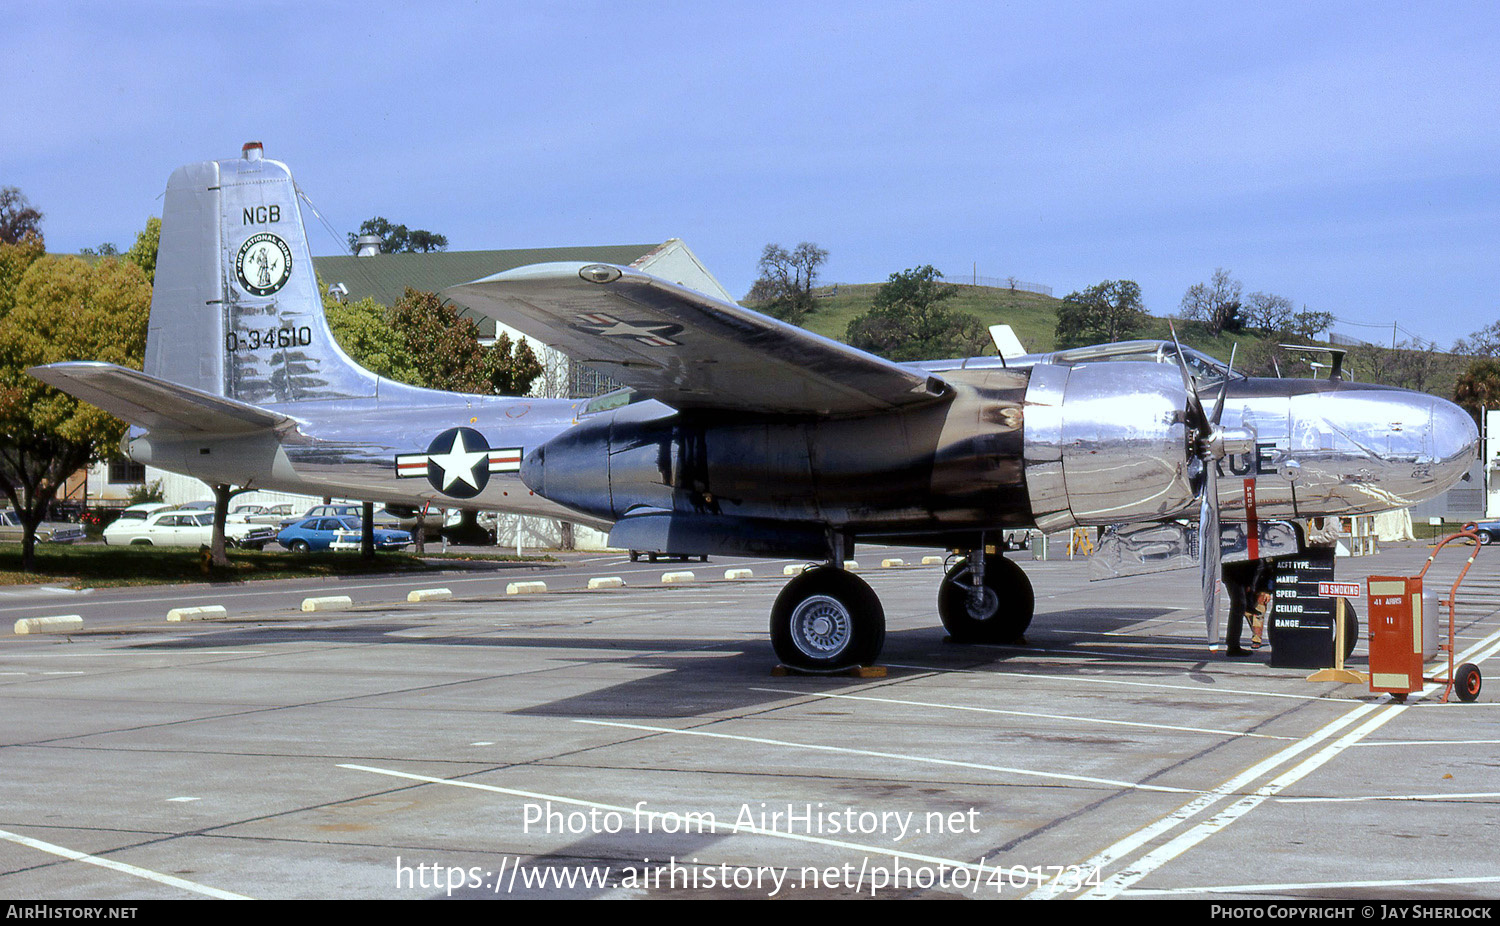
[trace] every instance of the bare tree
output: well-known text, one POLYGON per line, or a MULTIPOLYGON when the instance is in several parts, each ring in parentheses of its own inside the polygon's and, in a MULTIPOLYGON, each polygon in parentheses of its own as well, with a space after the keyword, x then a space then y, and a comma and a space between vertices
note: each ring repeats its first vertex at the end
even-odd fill
POLYGON ((1286 331, 1291 327, 1295 314, 1294 305, 1288 297, 1255 291, 1245 298, 1241 311, 1241 317, 1247 326, 1269 334, 1274 334, 1286 331))
POLYGON ((1453 353, 1479 357, 1495 357, 1500 356, 1500 320, 1472 333, 1468 337, 1459 339, 1453 346, 1453 353))
POLYGON ((40 222, 43 217, 42 213, 32 207, 18 188, 6 187, 0 190, 0 243, 16 244, 33 235, 39 242, 41 239, 40 222))
POLYGON ((1231 277, 1229 271, 1220 268, 1215 271, 1209 284, 1199 283, 1191 286, 1181 301, 1180 317, 1203 322, 1211 334, 1216 335, 1225 330, 1238 330, 1242 323, 1240 317, 1242 284, 1231 277))
POLYGON ((791 252, 776 244, 767 244, 757 265, 761 275, 754 283, 746 299, 754 308, 793 324, 799 324, 813 309, 812 291, 816 281, 818 270, 828 259, 827 251, 810 242, 802 242, 791 252))

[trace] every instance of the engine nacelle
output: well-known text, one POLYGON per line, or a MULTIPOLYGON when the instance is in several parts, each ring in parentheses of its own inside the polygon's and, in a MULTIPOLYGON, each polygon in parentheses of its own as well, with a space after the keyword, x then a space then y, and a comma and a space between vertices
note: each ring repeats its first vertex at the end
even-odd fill
POLYGON ((1025 398, 1024 450, 1026 486, 1036 526, 1048 531, 1076 526, 1151 520, 1177 515, 1195 506, 1191 467, 1196 465, 1189 452, 1185 420, 1186 392, 1177 366, 1134 362, 1102 362, 1070 366, 1039 364, 1033 367, 1025 398))

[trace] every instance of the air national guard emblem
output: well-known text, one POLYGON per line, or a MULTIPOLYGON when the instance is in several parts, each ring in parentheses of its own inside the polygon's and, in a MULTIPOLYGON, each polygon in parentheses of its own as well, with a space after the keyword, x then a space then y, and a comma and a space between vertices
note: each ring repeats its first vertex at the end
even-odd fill
POLYGON ((265 296, 274 294, 284 286, 290 275, 292 260, 290 247, 279 237, 270 233, 259 233, 246 240, 239 250, 235 262, 236 276, 241 286, 252 295, 265 296))
POLYGON ((471 428, 459 427, 446 430, 437 436, 424 454, 400 454, 395 457, 397 478, 426 477, 435 490, 451 497, 466 499, 476 496, 484 490, 492 473, 519 472, 523 448, 490 448, 487 439, 479 432, 471 428))

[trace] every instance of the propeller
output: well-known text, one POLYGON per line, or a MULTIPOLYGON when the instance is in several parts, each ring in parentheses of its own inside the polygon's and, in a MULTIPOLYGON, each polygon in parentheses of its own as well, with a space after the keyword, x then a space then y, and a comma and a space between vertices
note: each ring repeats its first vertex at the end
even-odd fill
POLYGON ((1217 484, 1217 462, 1226 454, 1225 435, 1220 423, 1235 355, 1234 348, 1211 415, 1205 408, 1196 383, 1190 373, 1174 326, 1170 326, 1187 397, 1185 420, 1189 430, 1190 449, 1202 461, 1198 492, 1200 501, 1199 522, 1199 557, 1201 569, 1202 596, 1207 638, 1211 647, 1219 643, 1217 604, 1221 562, 1219 503, 1217 484))

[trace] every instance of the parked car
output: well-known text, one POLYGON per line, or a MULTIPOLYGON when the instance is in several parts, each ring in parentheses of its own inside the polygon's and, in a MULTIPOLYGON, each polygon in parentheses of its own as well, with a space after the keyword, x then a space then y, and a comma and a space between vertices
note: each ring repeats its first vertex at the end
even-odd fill
POLYGON ((143 523, 152 514, 159 511, 172 509, 174 506, 164 502, 145 502, 131 505, 121 510, 114 520, 119 521, 143 523))
POLYGON ((1487 545, 1500 542, 1500 519, 1490 521, 1480 521, 1476 523, 1476 532, 1480 539, 1480 544, 1487 545))
MULTIPOLYGON (((83 540, 87 534, 81 525, 62 522, 43 521, 37 528, 35 537, 38 542, 69 543, 83 540)), ((0 542, 21 542, 24 538, 24 528, 14 510, 8 509, 0 512, 0 542)))
MULTIPOLYGON (((332 503, 313 506, 298 517, 289 518, 283 522, 282 527, 289 526, 293 521, 311 518, 351 518, 358 522, 362 521, 362 503, 332 503)), ((401 529, 400 519, 381 512, 378 508, 374 522, 378 528, 401 529)))
MULTIPOLYGON (((358 549, 361 541, 361 520, 355 517, 309 517, 298 520, 281 530, 275 539, 284 547, 295 552, 334 549, 358 549)), ((410 532, 376 527, 374 531, 374 543, 377 550, 399 549, 413 542, 410 532)))
MULTIPOLYGON (((213 511, 169 509, 152 512, 145 520, 120 518, 104 530, 103 538, 107 545, 197 546, 211 544, 213 531, 213 511)), ((225 522, 225 545, 260 550, 275 538, 275 529, 265 525, 225 522)))

